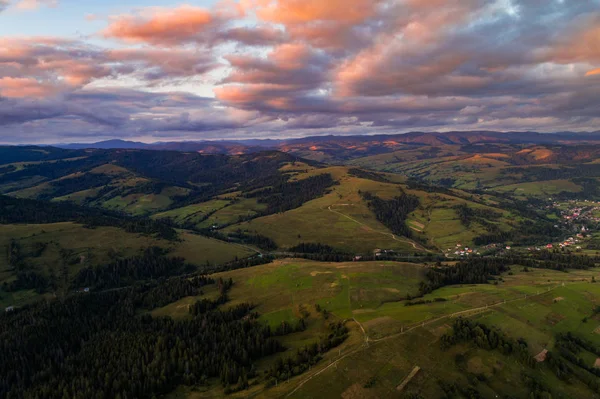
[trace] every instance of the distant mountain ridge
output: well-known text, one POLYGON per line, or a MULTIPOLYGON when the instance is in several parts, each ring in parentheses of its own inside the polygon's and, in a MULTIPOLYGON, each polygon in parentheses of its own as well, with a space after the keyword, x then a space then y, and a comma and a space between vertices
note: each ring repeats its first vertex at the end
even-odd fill
POLYGON ((182 141, 147 143, 122 140, 112 140, 90 143, 56 144, 55 147, 72 150, 93 148, 98 149, 130 149, 165 150, 214 154, 240 155, 258 152, 267 149, 298 154, 306 157, 308 153, 325 153, 330 156, 334 154, 344 158, 351 153, 354 157, 358 154, 363 156, 387 153, 415 146, 459 146, 493 144, 522 145, 600 144, 600 131, 590 132, 567 132, 545 133, 531 132, 457 131, 455 132, 415 132, 387 135, 315 136, 293 139, 262 139, 207 141, 182 141))
POLYGON ((458 145, 488 143, 523 144, 559 144, 563 142, 574 143, 578 142, 600 143, 600 131, 590 132, 569 132, 541 133, 529 131, 521 132, 473 131, 457 131, 455 132, 414 132, 398 134, 361 135, 345 136, 312 136, 293 139, 259 139, 237 140, 203 141, 178 141, 147 143, 115 139, 91 143, 54 144, 53 147, 72 149, 96 148, 103 149, 144 149, 190 151, 199 151, 211 147, 218 151, 238 147, 243 147, 257 150, 266 148, 277 149, 282 146, 290 145, 316 143, 371 142, 395 142, 403 144, 438 145, 458 145))

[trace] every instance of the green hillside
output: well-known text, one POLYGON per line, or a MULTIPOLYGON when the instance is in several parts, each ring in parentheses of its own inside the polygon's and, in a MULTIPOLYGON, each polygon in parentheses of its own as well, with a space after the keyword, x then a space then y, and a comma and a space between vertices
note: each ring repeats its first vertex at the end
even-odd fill
MULTIPOLYGON (((440 337, 451 332, 451 327, 459 316, 490 326, 499 326, 498 333, 515 340, 522 338, 527 342, 527 353, 531 360, 543 350, 556 351, 556 333, 571 331, 597 345, 600 341, 595 331, 600 322, 597 316, 581 321, 589 316, 600 299, 600 293, 590 281, 592 276, 598 277, 599 269, 566 273, 543 270, 523 272, 515 265, 510 273, 503 273, 501 284, 461 285, 444 287, 424 297, 422 305, 406 306, 406 295, 417 295, 420 280, 425 280, 426 267, 408 263, 374 262, 327 263, 296 260, 290 260, 252 268, 222 273, 217 276, 237 281, 230 293, 230 307, 249 300, 254 302, 263 322, 275 327, 283 322, 294 324, 308 313, 306 330, 286 336, 282 340, 288 349, 282 356, 293 356, 296 350, 318 338, 328 320, 346 320, 351 334, 340 347, 327 353, 312 370, 268 388, 259 383, 248 390, 248 394, 266 398, 286 396, 304 398, 317 396, 398 397, 442 397, 452 384, 463 390, 467 387, 485 397, 504 394, 508 389, 515 398, 528 398, 533 389, 525 382, 527 377, 536 379, 542 388, 554 396, 579 397, 593 395, 587 386, 576 378, 566 385, 554 374, 547 362, 524 364, 516 356, 462 342, 447 349, 441 349, 440 337), (420 371, 398 391, 406 378, 417 365, 420 371), (315 309, 327 309, 328 319, 315 309)), ((223 394, 220 388, 197 391, 182 389, 171 397, 219 397, 223 394)), ((166 307, 163 312, 175 312, 189 302, 184 299, 166 307)), ((259 370, 267 370, 275 360, 270 358, 259 363, 259 370)), ((588 367, 593 365, 595 357, 585 356, 588 367)))

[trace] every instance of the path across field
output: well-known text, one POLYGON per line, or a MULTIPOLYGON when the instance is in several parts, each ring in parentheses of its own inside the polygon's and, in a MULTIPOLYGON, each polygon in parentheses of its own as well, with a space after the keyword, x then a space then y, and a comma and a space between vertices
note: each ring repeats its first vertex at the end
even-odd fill
MULTIPOLYGON (((548 289, 546 291, 533 295, 526 295, 509 300, 505 300, 492 304, 484 306, 461 311, 420 322, 403 328, 401 332, 377 339, 370 339, 361 324, 357 322, 361 330, 365 336, 365 340, 363 344, 356 348, 332 361, 325 367, 309 376, 302 381, 290 392, 285 396, 288 397, 295 393, 303 386, 315 377, 332 367, 342 360, 349 356, 364 350, 373 348, 371 343, 375 344, 392 339, 410 332, 419 327, 423 327, 432 323, 448 318, 454 318, 458 316, 468 316, 482 313, 491 309, 505 304, 523 300, 531 299, 535 297, 540 296, 565 285, 563 282, 561 284, 548 289)), ((573 284, 582 282, 573 282, 573 284)))

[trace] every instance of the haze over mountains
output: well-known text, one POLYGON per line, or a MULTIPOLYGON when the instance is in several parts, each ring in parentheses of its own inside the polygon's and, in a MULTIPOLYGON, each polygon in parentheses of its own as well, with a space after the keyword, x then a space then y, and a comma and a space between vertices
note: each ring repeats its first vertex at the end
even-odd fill
POLYGON ((123 140, 110 140, 91 143, 78 143, 56 144, 52 146, 68 149, 83 149, 87 148, 108 149, 135 149, 189 151, 205 153, 218 153, 237 154, 250 153, 270 149, 291 152, 295 149, 304 148, 317 150, 331 146, 338 146, 342 148, 355 148, 359 145, 374 149, 387 149, 391 151, 407 145, 461 145, 491 143, 514 144, 555 144, 600 143, 600 131, 590 132, 569 132, 541 133, 528 131, 524 132, 472 131, 458 131, 456 132, 413 132, 402 134, 388 135, 316 136, 287 139, 261 139, 209 141, 179 141, 147 143, 123 140))

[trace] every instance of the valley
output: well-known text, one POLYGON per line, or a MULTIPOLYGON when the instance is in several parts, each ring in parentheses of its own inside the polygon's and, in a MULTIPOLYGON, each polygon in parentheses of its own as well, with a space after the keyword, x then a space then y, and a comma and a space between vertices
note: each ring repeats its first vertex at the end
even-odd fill
POLYGON ((514 137, 507 134, 441 134, 425 138, 421 136, 300 139, 273 149, 255 143, 251 151, 238 146, 235 151, 194 149, 182 144, 176 148, 108 148, 0 147, 0 302, 0 334, 4 351, 0 397, 16 387, 30 397, 43 397, 48 392, 103 392, 108 396, 185 398, 218 397, 295 398, 328 397, 359 398, 512 397, 598 397, 600 370, 600 285, 599 170, 596 163, 600 148, 589 135, 586 142, 565 143, 566 137, 514 137), (25 344, 16 337, 21 333, 21 325, 29 339, 40 339, 40 349, 30 361, 19 354, 25 344), (78 388, 64 384, 62 374, 78 382, 78 388), (95 369, 107 370, 105 378, 93 378, 95 369), (45 372, 42 364, 50 364, 61 373, 45 372), (54 330, 60 339, 39 338, 54 330), (11 372, 18 361, 23 374, 11 372), (136 377, 127 376, 133 363, 136 377))

